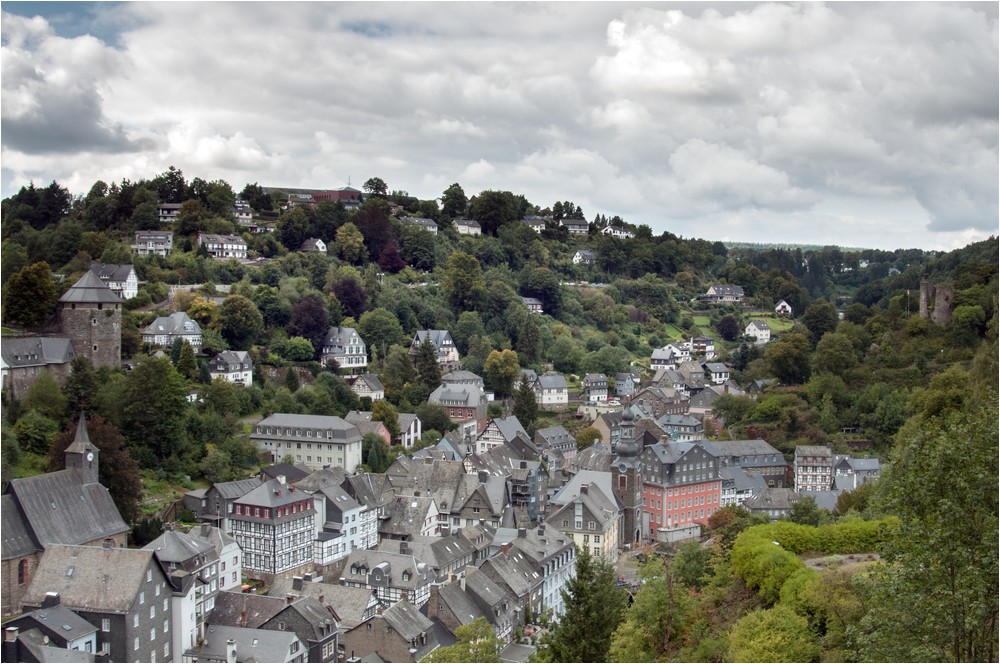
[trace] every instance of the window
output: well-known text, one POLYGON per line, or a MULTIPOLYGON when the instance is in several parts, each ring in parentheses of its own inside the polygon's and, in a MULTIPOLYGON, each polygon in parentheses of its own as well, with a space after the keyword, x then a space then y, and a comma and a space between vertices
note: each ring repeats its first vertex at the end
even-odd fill
POLYGON ((133 627, 138 627, 139 619, 139 618, 138 614, 134 614, 133 617, 133 627))
POLYGON ((152 581, 152 570, 148 568, 146 575, 146 581, 147 583, 152 581))
POLYGON ((140 604, 144 604, 144 591, 141 591, 139 597, 139 602, 140 604))
POLYGON ((133 647, 136 652, 139 648, 139 638, 135 636, 134 641, 133 647))
POLYGON ((169 642, 168 642, 164 644, 163 653, 164 658, 169 658, 169 652, 170 654, 169 646, 169 642))
POLYGON ((27 559, 21 559, 18 564, 18 584, 23 585, 27 583, 29 579, 29 564, 27 559))
POLYGON ((155 610, 155 605, 151 604, 150 609, 150 617, 151 619, 155 618, 156 608, 155 610))
POLYGON ((102 621, 102 632, 106 633, 111 631, 111 620, 105 617, 102 621))
POLYGON ((166 612, 168 607, 168 600, 165 598, 163 601, 163 611, 166 612))
POLYGON ((155 627, 150 629, 150 641, 155 641, 156 635, 155 627))
POLYGON ((169 633, 169 620, 165 619, 163 622, 163 628, 162 630, 164 634, 169 633))

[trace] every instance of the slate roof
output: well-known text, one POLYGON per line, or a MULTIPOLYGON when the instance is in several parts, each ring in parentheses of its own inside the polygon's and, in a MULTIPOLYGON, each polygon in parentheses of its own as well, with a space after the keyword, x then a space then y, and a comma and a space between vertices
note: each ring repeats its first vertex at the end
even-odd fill
POLYGON ((47 364, 65 364, 75 359, 75 353, 71 342, 68 338, 46 337, 4 337, 0 350, 4 362, 10 367, 17 367, 40 366, 47 364))
POLYGON ((199 244, 209 243, 216 244, 234 244, 245 247, 247 246, 243 238, 237 235, 210 234, 206 233, 199 233, 197 239, 199 244))
POLYGON ((462 625, 466 625, 481 617, 486 617, 482 610, 478 607, 471 597, 464 591, 458 581, 440 585, 439 592, 440 598, 448 607, 462 625))
POLYGON ((348 345, 361 346, 363 351, 365 344, 354 327, 330 327, 323 342, 324 347, 328 346, 343 347, 348 345), (358 340, 351 342, 352 337, 358 340))
POLYGON ((376 566, 382 564, 388 565, 388 572, 391 576, 391 583, 392 587, 414 590, 432 582, 436 576, 429 565, 410 554, 401 554, 378 550, 355 549, 349 555, 344 564, 340 579, 342 583, 346 581, 363 584, 367 584, 367 573, 362 574, 360 568, 366 568, 369 572, 376 566), (408 580, 403 579, 403 571, 407 571, 411 574, 408 580), (352 571, 353 566, 359 568, 359 572, 352 571))
POLYGON ((53 544, 47 547, 40 560, 31 583, 23 599, 24 606, 41 606, 47 592, 59 592, 61 604, 74 610, 126 613, 134 603, 145 580, 146 571, 154 561, 152 550, 94 546, 74 546, 53 544))
POLYGON ((219 494, 222 498, 227 500, 240 498, 248 493, 262 484, 262 481, 258 478, 254 477, 246 479, 212 484, 212 486, 219 494))
POLYGON ((564 375, 560 373, 545 373, 538 377, 538 383, 542 389, 569 389, 564 375))
POLYGON ((481 228, 480 224, 477 221, 468 219, 456 219, 453 223, 456 227, 461 226, 472 228, 481 228))
POLYGON ((748 328, 752 327, 759 330, 769 330, 770 328, 768 324, 764 321, 760 320, 753 320, 748 324, 748 328))
POLYGON ((272 583, 269 593, 280 598, 297 594, 301 596, 312 597, 318 602, 322 599, 322 603, 331 608, 338 623, 344 629, 350 629, 362 622, 370 606, 382 605, 371 589, 328 583, 303 580, 301 592, 292 589, 293 579, 276 578, 272 583))
POLYGON ((202 331, 199 324, 188 316, 186 312, 176 312, 164 317, 158 317, 148 326, 144 330, 144 334, 166 334, 170 335, 191 334, 202 334, 202 331), (189 330, 184 330, 185 323, 191 323, 193 327, 189 330))
POLYGON ((261 468, 260 473, 261 479, 274 479, 280 476, 284 476, 287 482, 294 483, 303 478, 311 474, 313 471, 310 467, 299 464, 277 463, 261 468))
MULTIPOLYGON (((339 416, 313 415, 282 413, 275 413, 259 422, 255 426, 290 428, 333 430, 336 441, 361 439, 356 427, 339 416)), ((285 434, 273 434, 281 436, 285 434)))
POLYGON ((576 448, 575 437, 570 434, 565 428, 559 425, 549 427, 541 428, 535 431, 535 441, 543 448, 549 447, 561 450, 564 449, 568 450, 576 448))
POLYGON ((241 369, 242 364, 247 364, 252 366, 252 359, 248 351, 243 351, 227 350, 220 353, 213 358, 210 363, 210 368, 217 371, 236 370, 241 369))
POLYGON ((608 497, 614 497, 611 473, 591 470, 582 470, 572 477, 548 502, 552 505, 563 505, 573 501, 580 492, 581 485, 596 484, 602 493, 608 497))
POLYGON ((210 612, 207 622, 213 625, 240 626, 252 628, 258 628, 283 610, 286 605, 285 597, 279 597, 227 591, 221 591, 216 595, 214 609, 210 612), (246 625, 242 625, 244 611, 246 615, 246 625))
POLYGON ((334 488, 342 490, 342 485, 348 476, 347 472, 341 467, 330 467, 314 471, 302 478, 294 481, 294 485, 305 491, 315 492, 330 488, 334 488))
POLYGON ((453 384, 442 384, 433 391, 428 398, 428 403, 437 403, 445 405, 458 405, 464 407, 478 407, 481 403, 483 394, 478 386, 469 384, 453 384))
POLYGON ((370 390, 375 392, 384 391, 384 386, 380 380, 375 374, 367 373, 363 374, 360 374, 351 381, 351 385, 357 382, 364 382, 370 390))
POLYGON ((58 299, 60 303, 81 303, 90 304, 95 303, 118 304, 123 301, 108 285, 92 272, 88 271, 58 299))
MULTIPOLYGON (((53 646, 46 635, 39 628, 34 628, 18 633, 18 643, 35 659, 19 659, 13 661, 32 661, 63 664, 90 663, 96 661, 95 654, 53 646)), ((19 657, 24 655, 19 653, 19 657)))
POLYGON ((132 264, 105 264, 95 263, 90 266, 90 271, 97 275, 103 281, 125 282, 129 277, 130 273, 135 272, 132 264))
POLYGON ((432 343, 439 354, 443 353, 443 348, 445 345, 454 346, 454 342, 448 330, 438 330, 418 330, 415 335, 413 342, 411 343, 411 347, 419 346, 425 339, 429 337, 432 343))
POLYGON ((241 504, 264 507, 279 507, 298 502, 312 497, 294 490, 294 486, 287 483, 282 484, 278 479, 267 481, 238 499, 241 504))
POLYGON ((316 597, 310 596, 305 596, 292 602, 286 610, 296 613, 304 619, 311 629, 308 630, 307 639, 318 641, 322 640, 327 636, 324 632, 323 627, 328 626, 336 629, 336 623, 332 615, 316 597))
MULTIPOLYGON (((99 540, 129 531, 128 525, 124 522, 107 489, 97 483, 84 485, 82 473, 74 468, 30 477, 14 479, 9 482, 6 493, 12 495, 35 541, 43 547, 53 544, 81 544, 99 540)), ((7 526, 5 518, 4 531, 7 526)))
POLYGON ((408 601, 402 600, 384 611, 383 616, 386 620, 404 639, 411 641, 424 632, 429 632, 432 628, 432 622, 408 601))
POLYGON ((610 449, 605 445, 601 443, 596 443, 577 453, 573 460, 571 466, 579 472, 592 471, 605 472, 609 471, 612 457, 610 449))
POLYGON ((795 447, 795 457, 799 458, 807 456, 820 456, 833 458, 833 454, 831 449, 823 445, 800 445, 795 447))
POLYGON ((516 416, 494 418, 493 421, 496 425, 505 440, 510 441, 519 433, 528 434, 516 416))
MULTIPOLYGON (((578 502, 583 505, 583 509, 591 514, 597 522, 598 529, 603 531, 609 524, 618 519, 620 510, 617 499, 613 494, 606 494, 595 482, 587 485, 586 493, 580 491, 570 500, 552 511, 549 517, 550 522, 557 523, 561 515, 572 515, 575 510, 575 506, 578 502)), ((569 523, 573 523, 572 517, 569 523)))
MULTIPOLYGON (((294 632, 286 631, 256 629, 210 624, 205 631, 204 643, 187 651, 200 660, 227 662, 227 642, 231 639, 235 641, 237 651, 236 662, 284 662, 289 660, 289 654, 293 643, 301 642, 294 632)), ((303 650, 307 645, 303 644, 303 650)))
POLYGON ((172 530, 167 530, 162 535, 143 547, 143 549, 151 550, 162 563, 174 563, 181 564, 199 556, 206 556, 206 558, 217 558, 215 547, 207 542, 196 539, 183 532, 172 530))
POLYGON ((379 526, 379 532, 388 535, 417 535, 425 528, 425 520, 432 512, 436 521, 438 507, 431 496, 397 496, 394 502, 387 506, 388 517, 379 526))
POLYGON ((446 373, 441 378, 441 383, 475 384, 480 386, 484 386, 484 379, 479 375, 467 370, 460 369, 446 373))
MULTIPOLYGON (((784 457, 779 451, 762 439, 755 439, 751 440, 719 441, 700 440, 696 442, 717 458, 766 456, 775 455, 777 463, 784 465, 784 457)), ((773 465, 772 462, 762 462, 758 465, 773 465)))
POLYGON ((744 491, 751 490, 755 495, 758 494, 767 488, 766 482, 760 473, 754 472, 747 473, 744 469, 738 466, 719 467, 719 477, 722 481, 724 487, 731 484, 736 491, 744 491))
POLYGON ((356 500, 370 508, 375 508, 385 506, 392 502, 395 497, 395 491, 385 474, 362 473, 346 478, 344 487, 356 500))
POLYGON ((744 503, 744 507, 750 510, 786 510, 790 509, 793 503, 801 497, 799 493, 790 488, 773 487, 767 489, 744 503))
MULTIPOLYGON (((58 603, 58 605, 38 609, 26 613, 17 620, 18 624, 28 618, 34 628, 67 641, 72 641, 84 637, 97 631, 97 627, 70 609, 58 603)), ((19 625, 21 630, 25 630, 25 625, 19 625)))
POLYGON ((0 540, 2 540, 2 560, 8 560, 33 554, 40 549, 33 540, 28 527, 18 510, 12 495, 7 494, 0 497, 0 505, 2 505, 2 529, 0 529, 0 540))
POLYGON ((416 535, 405 542, 400 540, 384 539, 379 542, 377 550, 398 553, 403 546, 407 547, 411 555, 428 564, 440 574, 445 569, 456 561, 474 557, 476 549, 468 540, 457 535, 452 534, 445 536, 426 536, 416 535))

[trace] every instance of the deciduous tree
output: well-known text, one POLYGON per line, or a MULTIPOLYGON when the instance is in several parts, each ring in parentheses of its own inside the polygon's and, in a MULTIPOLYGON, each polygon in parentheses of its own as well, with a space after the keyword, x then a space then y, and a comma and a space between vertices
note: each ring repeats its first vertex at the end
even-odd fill
POLYGON ((219 313, 220 323, 220 332, 232 348, 238 350, 248 350, 255 341, 264 328, 263 317, 252 301, 242 295, 230 295, 224 301, 219 313))
POLYGON ((497 637, 494 627, 481 615, 470 623, 459 626, 455 631, 457 642, 452 645, 437 648, 420 661, 437 663, 454 662, 477 662, 482 663, 501 662, 500 653, 502 645, 497 637))
POLYGON ((19 271, 8 280, 4 293, 3 317, 6 322, 17 323, 32 327, 41 325, 49 318, 56 304, 57 296, 55 285, 49 265, 44 262, 37 262, 19 271))
POLYGON ((511 396, 513 389, 513 384, 520 371, 517 352, 507 349, 502 351, 494 350, 488 355, 484 365, 484 377, 487 384, 495 390, 496 396, 502 398, 511 396))
POLYGON ((820 650, 811 633, 806 619, 782 604, 770 609, 753 611, 739 620, 730 634, 729 661, 742 662, 812 662, 820 655, 820 650))

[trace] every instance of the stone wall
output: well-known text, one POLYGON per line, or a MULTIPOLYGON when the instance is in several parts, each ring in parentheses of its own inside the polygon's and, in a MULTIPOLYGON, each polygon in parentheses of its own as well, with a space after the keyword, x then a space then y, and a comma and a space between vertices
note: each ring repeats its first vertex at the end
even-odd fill
POLYGON ((98 309, 98 305, 77 303, 73 304, 63 303, 59 314, 62 333, 71 339, 76 355, 90 358, 94 367, 109 366, 117 368, 121 366, 121 329, 122 313, 120 304, 106 305, 106 308, 98 309))

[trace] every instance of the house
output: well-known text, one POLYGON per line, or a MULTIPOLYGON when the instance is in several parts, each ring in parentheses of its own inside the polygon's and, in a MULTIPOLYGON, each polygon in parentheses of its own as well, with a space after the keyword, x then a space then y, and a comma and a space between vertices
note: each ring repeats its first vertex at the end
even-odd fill
POLYGON ((253 211, 249 203, 237 198, 233 204, 232 211, 233 219, 240 227, 249 227, 253 225, 253 211))
POLYGON ((711 383, 715 385, 721 385, 730 380, 730 368, 722 363, 707 362, 700 365, 704 371, 704 376, 707 376, 711 383))
POLYGON ((182 206, 180 203, 161 203, 158 208, 158 219, 161 227, 170 224, 176 220, 182 206))
MULTIPOLYGON (((293 633, 305 648, 294 650, 294 641, 289 646, 288 655, 300 661, 315 662, 337 662, 340 630, 333 613, 316 598, 307 596, 289 603, 276 614, 262 624, 261 631, 276 631, 286 638, 288 632, 293 633)), ((251 640, 251 651, 254 644, 251 640)))
POLYGON ((321 528, 315 533, 313 560, 319 570, 344 558, 356 549, 374 548, 378 543, 378 512, 359 502, 342 487, 346 477, 343 469, 327 468, 317 471, 293 483, 298 489, 313 496, 321 528))
POLYGON ((565 218, 560 221, 560 225, 567 230, 570 235, 587 235, 589 231, 589 223, 584 219, 575 219, 565 218))
POLYGON ((383 440, 387 448, 393 444, 391 433, 385 423, 377 420, 372 420, 372 413, 369 411, 349 411, 344 420, 357 427, 362 437, 369 433, 373 433, 383 440))
POLYGON ((459 424, 463 433, 468 432, 476 436, 486 425, 487 402, 485 393, 475 385, 455 384, 443 384, 430 393, 428 403, 446 408, 451 421, 459 424))
POLYGON ((539 299, 532 297, 521 297, 522 301, 524 305, 528 308, 529 312, 539 314, 543 313, 543 303, 539 299))
POLYGON ((313 543, 316 533, 316 509, 313 497, 286 482, 284 476, 264 483, 235 501, 233 512, 229 518, 233 536, 243 553, 243 569, 248 575, 258 578, 297 571, 311 565, 313 557, 313 543))
POLYGON ((666 414, 656 420, 656 424, 671 441, 686 442, 697 440, 704 438, 704 427, 703 422, 690 415, 666 414))
POLYGON ((602 558, 612 565, 617 562, 620 521, 620 509, 613 494, 608 496, 595 482, 579 486, 578 494, 560 506, 551 506, 546 522, 571 538, 576 545, 591 551, 595 558, 602 558))
POLYGON ((535 215, 527 215, 521 220, 537 233, 541 233, 546 227, 547 222, 551 221, 551 218, 548 218, 535 215))
POLYGON ((138 255, 155 255, 166 256, 170 254, 172 250, 173 238, 173 233, 169 231, 135 231, 135 240, 131 247, 132 253, 138 255))
POLYGON ((321 354, 321 362, 326 365, 334 361, 339 370, 345 370, 349 373, 353 374, 366 367, 368 363, 366 345, 364 341, 357 332, 355 328, 335 326, 329 329, 323 343, 321 354))
POLYGON ((4 623, 5 638, 3 643, 2 662, 31 662, 66 661, 94 662, 98 651, 98 628, 61 604, 58 593, 52 593, 45 598, 41 608, 23 614, 4 623))
POLYGON ((684 414, 688 413, 690 403, 687 397, 687 391, 673 387, 659 387, 651 385, 641 389, 632 399, 632 405, 639 408, 651 418, 656 419, 668 414, 684 414))
POLYGON ((578 265, 582 264, 591 265, 594 263, 594 255, 592 251, 588 249, 578 249, 574 254, 572 261, 574 265, 578 265))
POLYGON ((185 494, 185 507, 193 512, 199 520, 213 523, 226 532, 230 531, 228 519, 233 510, 233 502, 258 486, 262 483, 261 479, 255 477, 246 479, 220 483, 214 483, 208 490, 194 491, 185 494))
POLYGON ((150 550, 119 547, 109 544, 101 546, 52 545, 47 547, 39 562, 30 586, 23 599, 24 611, 40 610, 57 595, 59 603, 99 629, 97 651, 106 651, 111 662, 135 662, 170 661, 174 656, 172 648, 173 616, 170 608, 171 588, 163 568, 150 550))
POLYGON ((213 547, 218 556, 219 563, 218 572, 218 590, 229 590, 240 591, 242 584, 242 553, 236 541, 222 529, 207 523, 191 528, 187 535, 198 541, 206 543, 213 547))
POLYGON ((143 343, 155 347, 170 347, 176 339, 180 338, 188 342, 196 353, 200 351, 202 340, 202 331, 199 324, 188 316, 186 312, 180 311, 169 315, 157 317, 152 323, 143 330, 142 335, 143 343))
POLYGON ((676 369, 678 361, 671 346, 668 345, 661 348, 653 349, 650 358, 650 368, 655 371, 663 369, 676 369))
POLYGON ((275 413, 255 424, 250 438, 262 452, 270 453, 272 458, 279 461, 288 456, 294 456, 295 463, 303 463, 310 469, 317 470, 327 466, 337 466, 352 472, 362 463, 361 434, 357 427, 339 417, 329 416, 275 413))
POLYGON ((344 565, 339 581, 342 586, 364 588, 377 597, 380 602, 387 606, 392 606, 405 601, 418 609, 424 606, 429 598, 431 584, 437 579, 430 566, 410 553, 395 553, 382 550, 365 550, 359 549, 351 552, 344 565))
POLYGON ((588 401, 595 402, 604 401, 608 401, 608 381, 607 376, 600 374, 587 374, 583 379, 581 383, 582 391, 588 401))
POLYGON ((760 345, 765 344, 771 340, 771 330, 769 326, 765 321, 759 320, 752 320, 747 325, 744 332, 746 336, 754 338, 756 344, 760 345))
POLYGON ((785 518, 789 516, 793 503, 802 497, 799 493, 790 488, 778 487, 769 487, 759 494, 746 501, 743 506, 753 514, 763 514, 769 517, 772 521, 785 518))
POLYGON ((466 567, 478 563, 478 553, 475 547, 465 538, 456 533, 428 536, 416 535, 409 540, 383 539, 378 546, 378 550, 414 556, 419 560, 428 564, 434 572, 435 580, 441 582, 464 575, 466 567))
POLYGON ((643 499, 644 509, 649 515, 649 535, 654 538, 662 530, 682 529, 697 524, 706 525, 709 517, 721 507, 721 483, 718 460, 705 448, 692 442, 675 442, 671 441, 648 446, 641 452, 643 483, 643 499))
POLYGON ((112 546, 125 547, 129 529, 105 487, 98 480, 100 450, 90 442, 85 422, 81 416, 74 441, 65 451, 65 469, 24 478, 16 478, 9 481, 0 500, 2 515, 2 612, 4 616, 17 611, 37 569, 44 551, 54 545, 112 546))
POLYGON ((563 452, 573 452, 577 449, 575 437, 559 424, 551 427, 540 428, 535 431, 534 441, 542 451, 554 449, 563 452))
POLYGON ((397 495, 394 501, 386 506, 387 518, 379 523, 379 533, 382 538, 409 539, 417 535, 428 536, 440 534, 439 525, 439 507, 433 497, 421 495, 397 495))
POLYGON ((21 400, 35 383, 43 371, 48 371, 62 386, 71 373, 71 363, 76 356, 69 338, 31 337, 5 337, 0 348, 0 372, 3 388, 11 399, 21 400))
POLYGON ((345 631, 356 626, 382 610, 386 609, 389 605, 383 604, 368 588, 343 586, 333 580, 327 582, 313 574, 306 574, 289 578, 276 578, 272 583, 269 591, 272 596, 286 599, 290 597, 314 597, 336 617, 338 627, 345 631))
MULTIPOLYGON (((572 538, 566 536, 552 523, 546 522, 532 528, 500 528, 496 530, 490 549, 490 559, 508 555, 513 559, 519 554, 526 558, 531 568, 530 572, 521 565, 517 566, 518 572, 531 588, 532 612, 534 616, 550 611, 557 617, 565 611, 562 592, 575 575, 576 547, 572 538), (541 581, 541 588, 537 589, 539 577, 541 581)), ((503 578, 512 585, 513 579, 503 578)), ((482 568, 489 573, 484 562, 482 568)))
POLYGON ((235 235, 226 235, 198 233, 195 244, 199 249, 203 247, 211 258, 220 259, 227 259, 231 258, 240 260, 247 258, 248 247, 246 241, 242 237, 235 235))
POLYGON ((280 663, 305 661, 307 647, 294 632, 219 625, 211 625, 208 629, 204 641, 183 652, 183 661, 196 662, 263 662, 280 663))
POLYGON ((123 300, 127 300, 136 296, 138 292, 138 278, 133 266, 129 264, 122 265, 93 263, 89 270, 99 277, 114 292, 123 300))
POLYGON ((404 216, 401 221, 415 225, 425 230, 434 235, 438 234, 438 224, 429 218, 424 218, 404 216))
POLYGON ((834 458, 831 448, 824 445, 800 445, 795 448, 793 467, 796 491, 827 491, 832 488, 834 475, 834 458))
POLYGON ((713 285, 708 288, 705 294, 699 297, 704 301, 718 303, 741 303, 744 296, 744 291, 741 286, 727 285, 713 285))
POLYGON ((453 370, 443 375, 440 380, 442 384, 453 385, 472 385, 477 387, 481 390, 486 391, 484 379, 473 372, 465 370, 453 370))
POLYGON ((397 420, 400 433, 400 438, 398 443, 407 449, 411 448, 421 440, 422 436, 422 422, 416 414, 404 413, 399 413, 397 420))
POLYGON ((361 398, 367 397, 373 402, 385 399, 384 387, 379 378, 375 374, 367 373, 357 375, 346 377, 346 381, 353 391, 361 398))
POLYGON ((848 490, 854 489, 870 479, 876 479, 880 476, 881 464, 878 458, 855 458, 844 455, 834 455, 834 481, 837 489, 848 490))
POLYGON ((246 386, 251 386, 253 381, 253 370, 252 359, 248 351, 223 351, 217 355, 209 362, 209 373, 213 380, 220 378, 235 385, 246 386))
POLYGON ((615 396, 623 398, 630 398, 636 394, 639 389, 641 382, 641 377, 638 372, 634 370, 630 372, 620 372, 616 373, 614 378, 615 384, 615 396))
POLYGON ((538 406, 545 409, 564 407, 568 405, 568 386, 564 375, 556 372, 548 372, 536 377, 532 384, 538 406))
POLYGON ((481 235, 481 226, 476 220, 462 219, 457 219, 452 222, 458 234, 463 235, 477 236, 481 235))
POLYGON ((446 330, 418 330, 411 343, 409 353, 411 360, 415 361, 421 344, 428 338, 435 350, 438 363, 444 371, 450 371, 459 368, 459 353, 450 332, 446 330))
POLYGON ((699 354, 706 359, 711 359, 716 356, 714 339, 711 337, 700 335, 692 337, 690 344, 690 352, 699 354))
POLYGON ((605 235, 622 239, 630 239, 635 237, 635 233, 626 229, 622 226, 614 225, 607 225, 601 232, 605 235))
POLYGON ((769 487, 784 487, 787 465, 781 452, 777 450, 762 439, 753 440, 719 441, 700 440, 696 443, 705 448, 711 455, 719 460, 719 468, 734 467, 739 467, 748 473, 757 472, 763 477, 769 487))
POLYGON ((781 300, 775 307, 775 313, 780 316, 792 317, 793 313, 792 308, 785 300, 781 300))
POLYGON ((327 244, 318 238, 307 238, 302 244, 299 249, 300 252, 311 253, 317 253, 325 255, 327 252, 327 244))
POLYGON ((408 602, 398 602, 381 613, 373 616, 361 624, 345 632, 342 640, 345 653, 350 653, 349 661, 418 662, 438 646, 433 623, 408 602), (365 660, 370 656, 378 657, 378 660, 365 660))
POLYGON ((515 416, 495 418, 490 420, 487 425, 479 434, 476 440, 475 450, 476 454, 483 454, 490 450, 513 440, 518 433, 527 434, 523 426, 515 416))
POLYGON ((756 472, 747 472, 738 466, 720 467, 719 476, 722 484, 721 503, 723 507, 731 505, 742 505, 752 498, 760 494, 767 489, 767 484, 761 475, 756 472))

